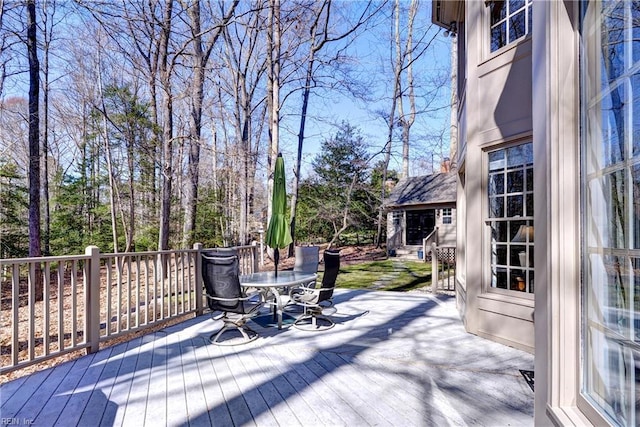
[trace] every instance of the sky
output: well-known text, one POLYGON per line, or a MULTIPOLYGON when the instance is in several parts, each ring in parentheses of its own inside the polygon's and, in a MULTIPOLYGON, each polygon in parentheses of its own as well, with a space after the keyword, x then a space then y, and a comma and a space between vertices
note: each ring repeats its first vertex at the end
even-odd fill
MULTIPOLYGON (((335 125, 344 120, 358 127, 364 137, 371 145, 371 152, 380 152, 385 145, 388 135, 388 128, 378 112, 388 113, 390 109, 390 94, 393 84, 393 76, 390 70, 389 56, 392 54, 390 44, 381 33, 389 30, 382 28, 377 28, 360 36, 352 51, 356 54, 360 73, 371 78, 374 82, 366 89, 370 95, 379 101, 362 101, 349 96, 336 93, 327 94, 312 92, 309 108, 303 155, 303 175, 310 173, 312 159, 319 151, 324 140, 333 136, 336 130, 335 125), (387 70, 382 70, 382 63, 387 70)), ((441 155, 449 156, 449 136, 445 135, 445 147, 431 156, 430 141, 427 136, 444 128, 449 129, 450 121, 450 87, 448 82, 438 91, 435 103, 445 107, 435 114, 420 114, 412 128, 412 142, 410 175, 421 175, 431 173, 431 166, 438 170, 441 155)), ((425 84, 435 72, 444 73, 449 76, 450 70, 452 38, 447 37, 436 27, 431 27, 429 35, 438 32, 431 49, 415 62, 414 73, 419 84, 425 84)), ((284 154, 295 158, 299 119, 295 119, 293 126, 284 125, 281 131, 281 148, 284 154)), ((398 142, 394 140, 390 169, 401 170, 401 148, 398 142)), ((421 12, 419 26, 426 26, 430 24, 430 2, 422 2, 425 7, 421 12)), ((416 89, 418 96, 427 89, 416 89)))
MULTIPOLYGON (((345 94, 324 92, 317 90, 311 93, 303 154, 303 177, 311 172, 311 162, 320 149, 323 141, 335 135, 337 125, 344 120, 357 127, 370 145, 372 153, 380 152, 386 143, 388 131, 385 121, 380 117, 380 111, 388 114, 390 107, 390 94, 393 78, 390 68, 391 45, 390 40, 390 21, 386 20, 383 24, 367 30, 347 52, 352 58, 352 65, 358 74, 370 81, 365 90, 371 99, 365 101, 356 99, 345 94)), ((439 157, 448 154, 448 135, 444 136, 446 147, 436 151, 432 161, 429 136, 435 132, 449 127, 449 109, 445 108, 434 115, 420 115, 412 129, 411 175, 419 175, 429 173, 432 166, 436 168, 440 161, 439 157)), ((439 32, 431 49, 415 62, 414 73, 421 84, 428 80, 434 72, 448 72, 450 65, 450 55, 451 39, 439 32)), ((280 146, 283 153, 293 163, 297 148, 297 135, 299 131, 299 115, 282 121, 280 146)), ((416 24, 416 37, 430 25, 431 13, 431 2, 421 2, 421 7, 416 24)), ((395 140, 390 168, 399 170, 401 161, 399 143, 395 140)), ((445 106, 449 103, 448 85, 438 92, 436 103, 445 106)), ((300 95, 296 93, 291 101, 299 103, 300 95)), ((436 27, 429 30, 432 34, 439 31, 436 27)), ((417 90, 418 95, 425 92, 425 88, 417 90)), ((407 6, 409 1, 401 1, 402 5, 407 6)), ((19 90, 22 97, 27 91, 19 90)), ((8 84, 4 90, 12 88, 8 84)), ((300 109, 293 108, 294 113, 300 109)), ((12 95, 5 92, 5 96, 12 95)))

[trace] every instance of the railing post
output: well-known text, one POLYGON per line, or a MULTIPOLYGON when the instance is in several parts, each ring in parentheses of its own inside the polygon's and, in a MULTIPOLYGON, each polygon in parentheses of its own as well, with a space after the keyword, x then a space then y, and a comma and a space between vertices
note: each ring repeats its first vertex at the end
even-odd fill
POLYGON ((432 291, 434 292, 438 289, 439 279, 438 269, 437 250, 437 246, 434 241, 431 245, 432 270, 432 291))
POLYGON ((204 314, 203 293, 202 266, 201 253, 203 247, 203 243, 195 243, 192 249, 196 250, 195 259, 195 264, 196 268, 195 275, 195 284, 196 306, 196 315, 198 316, 204 314))
POLYGON ((427 250, 427 238, 424 238, 422 242, 423 250, 423 262, 427 263, 427 254, 429 253, 427 250))
POLYGON ((85 250, 85 255, 89 256, 86 267, 86 273, 85 278, 88 282, 85 286, 85 328, 87 347, 87 353, 93 353, 99 351, 100 333, 100 290, 101 286, 100 279, 100 249, 96 246, 88 246, 85 250))

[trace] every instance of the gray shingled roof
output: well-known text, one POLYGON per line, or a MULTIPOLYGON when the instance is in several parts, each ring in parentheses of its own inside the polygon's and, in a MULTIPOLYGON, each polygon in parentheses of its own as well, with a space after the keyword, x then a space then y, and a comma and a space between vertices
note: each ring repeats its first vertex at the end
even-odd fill
POLYGON ((402 206, 443 203, 455 203, 456 199, 456 176, 454 171, 447 173, 440 173, 432 175, 411 177, 400 180, 393 189, 385 201, 385 207, 390 208, 402 206))

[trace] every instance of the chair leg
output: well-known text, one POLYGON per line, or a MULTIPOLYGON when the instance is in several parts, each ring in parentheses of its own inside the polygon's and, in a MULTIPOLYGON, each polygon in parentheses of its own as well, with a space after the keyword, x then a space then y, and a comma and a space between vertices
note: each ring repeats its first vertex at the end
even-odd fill
POLYGON ((215 345, 224 346, 239 345, 248 343, 258 338, 258 334, 253 330, 249 327, 243 324, 239 325, 233 322, 225 322, 224 326, 216 333, 211 335, 209 339, 211 343, 215 345), (234 329, 240 332, 243 339, 241 341, 234 338, 230 338, 224 341, 219 340, 225 332, 229 331, 233 331, 234 329))
POLYGON ((305 313, 294 322, 293 326, 300 330, 313 331, 321 331, 330 329, 335 326, 335 322, 328 317, 322 314, 322 310, 311 308, 305 308, 305 313), (325 323, 324 325, 321 323, 325 323))

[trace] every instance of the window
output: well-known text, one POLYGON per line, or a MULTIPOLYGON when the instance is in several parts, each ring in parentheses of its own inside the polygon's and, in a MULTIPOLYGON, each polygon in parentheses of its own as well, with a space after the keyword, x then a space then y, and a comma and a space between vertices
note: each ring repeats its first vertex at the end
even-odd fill
POLYGON ((490 50, 493 52, 501 48, 530 33, 532 28, 532 0, 510 0, 506 1, 491 1, 487 2, 490 12, 490 50))
POLYGON ((583 230, 582 245, 582 285, 583 303, 582 352, 582 394, 614 424, 639 426, 640 420, 640 25, 640 3, 621 0, 604 2, 582 2, 581 19, 581 117, 582 121, 581 150, 582 161, 581 174, 583 185, 581 220, 583 230))
POLYGON ((394 226, 398 226, 397 227, 401 226, 403 217, 404 217, 404 211, 393 211, 392 214, 392 219, 394 226))
POLYGON ((442 218, 442 223, 445 224, 451 224, 452 222, 452 209, 450 208, 444 208, 441 210, 442 218))
POLYGON ((533 234, 533 155, 532 142, 494 151, 488 153, 488 218, 486 222, 490 228, 490 249, 491 287, 527 293, 534 293, 533 234))

